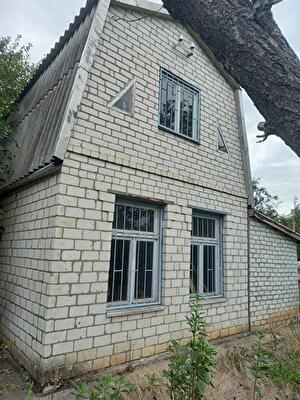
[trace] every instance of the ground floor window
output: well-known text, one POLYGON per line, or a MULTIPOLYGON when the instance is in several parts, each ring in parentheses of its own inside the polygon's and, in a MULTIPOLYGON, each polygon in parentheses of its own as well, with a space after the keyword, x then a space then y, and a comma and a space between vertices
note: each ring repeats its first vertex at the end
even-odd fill
POLYGON ((217 296, 222 294, 222 280, 223 282, 222 269, 222 218, 220 217, 208 214, 201 214, 194 212, 192 220, 192 239, 191 252, 190 275, 190 293, 193 294, 199 293, 205 296, 217 296))
POLYGON ((111 247, 111 251, 107 301, 110 306, 127 306, 159 302, 159 287, 161 256, 161 209, 159 206, 123 200, 117 200, 115 207, 111 247))

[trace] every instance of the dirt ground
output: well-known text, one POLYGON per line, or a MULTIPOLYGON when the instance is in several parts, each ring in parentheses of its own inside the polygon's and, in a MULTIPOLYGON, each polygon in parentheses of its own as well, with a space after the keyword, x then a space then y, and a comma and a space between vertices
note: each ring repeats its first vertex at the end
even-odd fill
MULTIPOLYGON (((246 348, 252 345, 256 338, 252 335, 250 336, 239 337, 229 339, 216 343, 218 353, 217 370, 213 378, 214 387, 208 387, 205 400, 252 400, 251 384, 248 378, 239 371, 240 354, 246 348)), ((75 396, 70 388, 67 388, 51 394, 31 394, 26 381, 30 382, 30 377, 9 358, 9 357, 1 362, 0 371, 0 385, 7 384, 13 385, 5 392, 0 395, 0 400, 36 400, 40 399, 49 400, 75 400, 75 396)), ((137 400, 160 400, 169 399, 167 392, 164 392, 164 388, 160 388, 158 396, 154 396, 145 390, 147 383, 146 376, 154 374, 162 376, 163 370, 167 368, 168 362, 166 358, 135 367, 133 371, 125 373, 129 380, 137 386, 137 390, 129 396, 130 399, 137 400)), ((287 387, 282 388, 268 383, 268 387, 264 388, 262 400, 300 400, 300 396, 291 393, 287 387)))

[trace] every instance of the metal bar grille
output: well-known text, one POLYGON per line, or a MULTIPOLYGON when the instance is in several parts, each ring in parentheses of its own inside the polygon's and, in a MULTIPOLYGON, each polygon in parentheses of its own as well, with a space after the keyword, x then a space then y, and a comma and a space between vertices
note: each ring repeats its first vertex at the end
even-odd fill
POLYGON ((112 306, 132 305, 137 304, 154 302, 158 300, 158 281, 160 262, 160 245, 161 241, 160 226, 160 208, 153 206, 117 202, 115 208, 112 239, 107 301, 112 306))
POLYGON ((222 281, 221 276, 222 272, 221 263, 221 239, 220 230, 221 222, 220 217, 199 215, 195 214, 192 220, 192 239, 191 256, 190 279, 191 284, 190 291, 191 294, 199 293, 210 296, 221 294, 222 290, 221 283, 222 281))
POLYGON ((159 122, 161 126, 192 139, 198 140, 199 112, 200 91, 195 88, 184 81, 165 70, 161 70, 160 95, 160 115, 159 122))

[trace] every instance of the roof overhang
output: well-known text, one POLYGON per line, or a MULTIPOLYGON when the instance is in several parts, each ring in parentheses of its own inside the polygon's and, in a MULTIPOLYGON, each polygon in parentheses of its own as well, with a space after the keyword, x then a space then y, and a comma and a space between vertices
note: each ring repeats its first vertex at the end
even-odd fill
POLYGON ((296 242, 300 244, 300 234, 292 230, 268 217, 256 210, 250 210, 249 213, 249 217, 257 220, 267 225, 273 229, 290 238, 296 241, 296 242))

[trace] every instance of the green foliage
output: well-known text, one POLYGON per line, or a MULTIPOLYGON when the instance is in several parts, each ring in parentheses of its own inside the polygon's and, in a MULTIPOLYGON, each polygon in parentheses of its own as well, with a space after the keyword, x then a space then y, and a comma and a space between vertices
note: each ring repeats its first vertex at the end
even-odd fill
POLYGON ((267 384, 267 379, 271 380, 274 384, 284 384, 289 385, 296 391, 300 392, 300 353, 299 340, 295 336, 294 338, 296 342, 292 347, 287 340, 278 340, 277 336, 273 334, 273 341, 263 341, 265 334, 262 332, 256 332, 256 341, 249 352, 246 355, 250 365, 252 388, 252 399, 256 400, 261 398, 263 385, 267 384))
POLYGON ((300 385, 300 357, 297 362, 294 360, 289 362, 283 361, 278 361, 270 365, 266 370, 266 376, 273 380, 274 382, 278 383, 282 383, 296 385, 300 385))
MULTIPOLYGON (((280 222, 285 225, 289 228, 296 231, 296 232, 300 233, 300 205, 299 201, 297 197, 295 197, 294 200, 294 205, 289 214, 284 216, 280 216, 280 222)), ((300 245, 298 245, 297 252, 299 262, 300 260, 300 245)))
MULTIPOLYGON (((3 369, 3 366, 8 354, 7 351, 10 345, 9 343, 7 344, 0 344, 0 364, 2 367, 1 371, 0 369, 0 376, 2 381, 4 379, 2 378, 11 373, 11 372, 9 368, 7 368, 3 369)), ((0 384, 0 396, 1 396, 8 392, 13 391, 15 390, 15 386, 14 384, 4 383, 5 384, 0 384)))
POLYGON ((160 391, 163 385, 162 379, 155 374, 151 374, 153 375, 147 375, 146 378, 148 382, 148 383, 145 388, 145 391, 149 393, 150 393, 152 399, 156 399, 159 397, 160 391))
POLYGON ((31 45, 23 46, 20 45, 21 37, 20 35, 15 39, 13 40, 9 37, 4 37, 0 38, 0 161, 0 186, 4 176, 10 171, 10 160, 12 156, 6 147, 7 141, 12 131, 8 118, 13 111, 15 111, 15 103, 23 89, 34 73, 35 67, 30 61, 29 54, 31 45))
POLYGON ((277 211, 277 207, 279 206, 280 202, 278 196, 274 196, 269 193, 266 188, 260 185, 260 178, 254 178, 252 183, 253 187, 254 203, 256 209, 260 212, 272 219, 277 220, 279 219, 279 215, 277 211))
POLYGON ((89 387, 86 383, 73 384, 74 392, 77 400, 122 400, 125 394, 130 394, 134 390, 135 386, 127 382, 126 376, 121 375, 114 377, 111 375, 107 375, 104 377, 99 379, 95 387, 93 388, 89 387))
POLYGON ((27 382, 25 386, 25 390, 27 395, 27 399, 25 400, 31 400, 33 399, 33 395, 34 383, 32 382, 27 382))
MULTIPOLYGON (((294 205, 289 214, 287 215, 282 215, 278 213, 277 209, 280 203, 278 196, 274 196, 269 193, 266 188, 260 185, 260 178, 255 178, 252 183, 253 185, 254 203, 255 207, 258 211, 293 230, 300 233, 300 204, 296 196, 294 199, 294 205)), ((300 244, 297 248, 297 254, 299 262, 300 260, 300 244)))
POLYGON ((206 387, 206 385, 212 385, 211 376, 215 367, 215 362, 216 350, 205 338, 206 334, 205 327, 205 323, 201 309, 201 297, 198 295, 193 303, 190 316, 186 318, 193 338, 188 340, 186 344, 181 344, 175 340, 172 340, 169 349, 170 355, 168 370, 164 371, 164 375, 168 382, 170 387, 171 397, 177 400, 198 400, 203 399, 206 387))
POLYGON ((270 352, 266 350, 266 348, 263 343, 263 340, 265 336, 264 332, 258 331, 256 334, 256 341, 251 350, 249 354, 250 364, 250 371, 252 375, 252 399, 255 400, 262 398, 262 386, 264 382, 265 378, 265 373, 268 367, 268 360, 270 356, 270 352))

